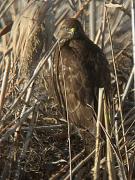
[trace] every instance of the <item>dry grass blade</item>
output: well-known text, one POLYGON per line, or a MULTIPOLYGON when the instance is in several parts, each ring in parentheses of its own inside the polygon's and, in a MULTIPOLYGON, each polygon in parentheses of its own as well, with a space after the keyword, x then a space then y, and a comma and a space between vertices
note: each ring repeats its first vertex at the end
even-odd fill
MULTIPOLYGON (((108 179, 111 180, 116 180, 116 175, 115 166, 114 157, 111 144, 110 145, 110 141, 107 135, 106 136, 106 145, 107 161, 108 175, 108 179)), ((105 97, 104 102, 104 112, 105 124, 105 128, 108 135, 110 135, 111 138, 111 131, 112 131, 110 127, 110 121, 111 123, 110 114, 110 110, 106 110, 110 108, 107 107, 106 99, 105 97)))
POLYGON ((106 24, 106 13, 105 13, 105 3, 103 7, 103 17, 102 17, 102 22, 101 22, 101 25, 97 33, 94 41, 95 44, 98 44, 99 41, 102 33, 102 34, 102 49, 103 49, 103 42, 104 42, 104 30, 105 30, 105 24, 106 24), (103 33, 103 34, 102 34, 103 33))
POLYGON ((132 69, 131 73, 126 86, 121 100, 122 102, 123 103, 126 97, 131 86, 131 84, 133 80, 135 69, 135 65, 132 69))
POLYGON ((0 20, 8 10, 12 4, 13 4, 15 0, 11 0, 13 1, 9 2, 8 6, 7 4, 6 6, 0 14, 0 20))
POLYGON ((4 104, 6 91, 8 83, 8 79, 10 68, 10 61, 8 57, 4 58, 6 59, 6 64, 5 71, 3 76, 3 80, 1 88, 0 101, 0 113, 2 109, 4 104))
POLYGON ((1 4, 0 9, 0 13, 4 10, 8 1, 9 0, 6 0, 1 4))
MULTIPOLYGON (((133 50, 133 64, 135 67, 135 4, 133 0, 131 0, 131 13, 132 17, 131 21, 132 25, 132 36, 133 50)), ((135 72, 134 74, 134 90, 135 88, 135 72)), ((134 94, 134 101, 135 99, 135 92, 134 94)))
POLYGON ((96 144, 95 153, 95 157, 94 172, 94 180, 97 180, 99 178, 99 174, 100 160, 101 156, 100 158, 100 153, 101 149, 99 148, 101 148, 100 141, 100 122, 102 121, 103 107, 103 94, 104 90, 105 89, 101 88, 99 90, 99 96, 98 101, 99 99, 98 104, 98 114, 96 128, 96 144))
MULTIPOLYGON (((58 124, 60 125, 55 125, 41 126, 34 126, 33 129, 38 130, 45 130, 45 131, 53 129, 65 128, 66 126, 63 124, 58 124)), ((28 127, 24 128, 26 127, 22 127, 21 130, 25 131, 29 131, 30 128, 28 127)))

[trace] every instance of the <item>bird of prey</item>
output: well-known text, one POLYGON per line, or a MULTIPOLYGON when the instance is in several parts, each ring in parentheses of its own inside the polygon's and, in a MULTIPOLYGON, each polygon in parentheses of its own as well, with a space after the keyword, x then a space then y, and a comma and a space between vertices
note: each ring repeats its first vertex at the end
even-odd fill
POLYGON ((104 54, 101 49, 88 38, 83 29, 81 23, 77 19, 73 18, 66 18, 62 23, 58 35, 59 40, 60 38, 60 43, 54 55, 53 68, 53 73, 54 87, 56 94, 57 99, 60 105, 64 110, 63 113, 67 118, 67 114, 71 123, 76 126, 80 133, 84 141, 86 152, 90 153, 93 149, 95 142, 95 120, 94 116, 97 106, 97 102, 98 90, 100 87, 104 87, 106 95, 109 96, 110 90, 110 73, 107 60, 104 54))

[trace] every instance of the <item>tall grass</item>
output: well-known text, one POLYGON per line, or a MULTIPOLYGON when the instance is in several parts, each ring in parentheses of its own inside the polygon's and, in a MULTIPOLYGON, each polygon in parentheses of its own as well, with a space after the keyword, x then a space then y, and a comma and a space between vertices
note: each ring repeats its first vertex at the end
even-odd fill
MULTIPOLYGON (((113 104, 109 105, 102 89, 99 89, 99 108, 97 118, 97 129, 96 148, 88 157, 84 157, 84 150, 71 159, 66 154, 65 157, 68 163, 63 165, 63 159, 59 159, 60 168, 54 170, 54 172, 45 170, 50 179, 62 178, 68 179, 74 177, 80 177, 84 178, 88 175, 83 172, 88 161, 91 161, 93 169, 89 169, 94 179, 133 179, 134 167, 135 160, 134 156, 135 152, 135 124, 134 89, 133 85, 135 50, 135 34, 134 5, 133 1, 127 0, 120 3, 105 3, 101 1, 79 1, 75 0, 65 1, 49 1, 48 10, 41 6, 40 2, 32 1, 28 3, 23 0, 16 1, 0 1, 0 22, 1 27, 0 34, 1 37, 0 46, 0 115, 1 119, 0 124, 0 154, 3 165, 0 169, 1 179, 20 179, 22 175, 29 173, 29 177, 32 177, 32 172, 36 171, 41 179, 43 173, 39 159, 42 158, 45 163, 47 163, 46 158, 44 158, 44 154, 53 149, 54 144, 44 142, 44 138, 51 138, 50 132, 53 131, 53 139, 56 130, 65 132, 67 138, 67 123, 63 118, 56 104, 52 102, 53 97, 47 93, 47 88, 45 88, 45 98, 38 98, 34 90, 34 85, 43 70, 48 73, 44 76, 44 82, 51 75, 51 64, 50 60, 58 41, 55 40, 58 30, 58 26, 62 19, 68 16, 79 18, 84 24, 87 34, 98 44, 102 47, 108 59, 110 66, 112 78, 112 86, 113 92, 111 102, 113 104), (19 76, 20 68, 19 59, 26 60, 27 46, 30 37, 32 36, 37 25, 41 25, 42 21, 46 31, 43 36, 44 40, 43 50, 40 55, 36 65, 27 81, 24 84, 24 79, 19 76), (47 132, 47 136, 38 136, 38 130, 47 132), (38 157, 36 161, 30 161, 30 157, 38 157), (36 17, 36 24, 32 20, 36 17), (95 154, 95 161, 92 160, 95 154), (102 131, 104 135, 104 139, 102 136, 102 131), (70 164, 70 173, 68 170, 70 164), (93 7, 94 13, 91 12, 93 7)), ((67 148, 73 152, 72 144, 67 148)), ((56 154, 62 153, 57 147, 56 154)), ((59 144, 58 138, 56 147, 59 144)), ((51 159, 52 166, 54 160, 51 159)), ((48 86, 46 81, 44 85, 48 86)), ((70 133, 68 134, 69 139, 70 133)))

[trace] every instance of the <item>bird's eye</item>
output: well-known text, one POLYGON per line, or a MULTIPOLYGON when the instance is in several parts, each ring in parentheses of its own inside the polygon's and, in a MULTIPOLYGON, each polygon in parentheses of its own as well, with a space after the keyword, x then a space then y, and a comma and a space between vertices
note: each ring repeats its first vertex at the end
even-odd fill
POLYGON ((70 31, 71 33, 75 33, 76 29, 77 28, 71 28, 70 31))

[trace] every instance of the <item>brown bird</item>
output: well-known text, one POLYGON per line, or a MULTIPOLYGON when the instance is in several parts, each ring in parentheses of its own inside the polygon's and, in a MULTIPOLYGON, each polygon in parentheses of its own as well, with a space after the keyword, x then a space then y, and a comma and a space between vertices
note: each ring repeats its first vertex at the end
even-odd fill
POLYGON ((78 128, 83 139, 85 144, 86 152, 90 153, 93 149, 95 144, 95 124, 94 111, 97 111, 97 102, 98 90, 101 86, 105 88, 106 95, 110 96, 109 95, 110 91, 110 73, 107 60, 106 60, 105 56, 100 48, 90 40, 86 35, 82 27, 80 22, 76 19, 72 18, 68 18, 63 21, 60 27, 59 33, 58 35, 60 40, 60 44, 55 53, 54 58, 54 68, 53 66, 54 72, 53 76, 54 82, 54 87, 57 97, 58 101, 60 105, 64 110, 64 115, 69 117, 70 122, 78 128))

